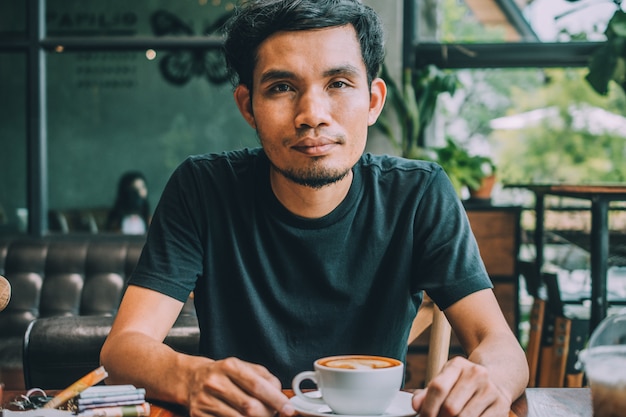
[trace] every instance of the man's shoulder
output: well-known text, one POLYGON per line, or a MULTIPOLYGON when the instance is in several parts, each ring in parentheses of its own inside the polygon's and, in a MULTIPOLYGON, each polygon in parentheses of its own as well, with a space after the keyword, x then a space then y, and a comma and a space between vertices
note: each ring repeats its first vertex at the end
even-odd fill
POLYGON ((355 171, 356 177, 362 183, 365 190, 375 190, 386 193, 391 198, 407 198, 417 201, 427 196, 433 199, 435 194, 443 195, 448 194, 454 194, 452 187, 445 184, 449 181, 442 168, 436 163, 430 161, 410 159, 388 155, 375 155, 366 153, 362 157, 355 171))
POLYGON ((220 152, 215 152, 193 155, 189 156, 184 163, 189 164, 200 164, 209 163, 209 164, 222 161, 228 163, 249 163, 256 160, 262 153, 262 148, 244 148, 242 149, 232 150, 220 152))
POLYGON ((441 170, 441 167, 436 163, 429 161, 404 158, 399 156, 385 155, 387 154, 380 155, 365 153, 361 159, 361 165, 363 169, 372 171, 383 174, 394 172, 406 172, 417 173, 421 172, 426 175, 430 175, 441 170))
POLYGON ((178 170, 184 174, 195 175, 192 173, 204 174, 225 174, 229 173, 237 175, 254 170, 263 158, 264 154, 260 148, 245 148, 242 149, 211 153, 207 153, 188 156, 180 165, 178 170))
POLYGON ((250 149, 246 148, 238 150, 191 155, 181 162, 171 176, 170 181, 182 188, 198 187, 205 188, 210 185, 215 189, 231 189, 236 186, 241 187, 249 183, 251 188, 259 177, 257 173, 262 172, 267 164, 265 155, 260 149, 254 148, 250 149))

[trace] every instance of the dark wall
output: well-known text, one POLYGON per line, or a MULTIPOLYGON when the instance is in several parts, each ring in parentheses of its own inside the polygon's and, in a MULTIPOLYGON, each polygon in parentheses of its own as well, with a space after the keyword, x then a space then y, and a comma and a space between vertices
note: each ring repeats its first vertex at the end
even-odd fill
MULTIPOLYGON (((231 84, 211 81, 221 74, 207 71, 205 63, 216 59, 214 53, 192 54, 157 50, 155 58, 147 52, 110 51, 54 52, 46 54, 47 167, 49 208, 59 210, 110 206, 114 200, 118 179, 127 170, 140 170, 147 176, 151 208, 155 207, 162 190, 173 169, 188 155, 257 146, 256 134, 243 120, 234 103, 231 84), (169 70, 164 70, 164 61, 169 63, 169 70)), ((106 0, 47 0, 46 18, 47 36, 66 37, 95 37, 177 35, 199 35, 215 29, 217 22, 232 9, 232 1, 164 0, 106 0)), ((0 52, 0 233, 26 229, 25 214, 27 210, 27 155, 26 128, 27 122, 26 53, 21 52, 0 52)), ((0 39, 24 38, 26 33, 24 0, 8 0, 0 3, 0 39)), ((388 27, 392 27, 402 3, 384 1, 381 13, 388 27)), ((368 149, 374 152, 393 151, 385 140, 370 139, 368 149)), ((393 32, 389 38, 398 50, 398 33, 393 32)), ((392 50, 389 56, 398 56, 397 51, 392 50)))

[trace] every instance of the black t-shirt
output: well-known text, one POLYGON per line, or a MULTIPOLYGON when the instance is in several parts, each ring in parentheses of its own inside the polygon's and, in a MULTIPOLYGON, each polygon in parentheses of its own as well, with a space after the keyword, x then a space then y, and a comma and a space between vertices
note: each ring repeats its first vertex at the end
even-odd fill
POLYGON ((425 290, 442 309, 469 294, 491 286, 462 205, 443 170, 433 163, 386 156, 363 155, 353 169, 353 183, 343 202, 328 215, 317 219, 305 219, 290 213, 274 196, 269 183, 269 161, 261 149, 245 150, 190 157, 174 172, 163 193, 149 231, 146 245, 130 283, 150 288, 182 301, 193 291, 201 332, 200 353, 214 359, 233 356, 266 366, 287 388, 297 372, 311 368, 314 359, 328 355, 352 353, 379 354, 404 360, 410 326, 421 301, 421 291, 425 290))

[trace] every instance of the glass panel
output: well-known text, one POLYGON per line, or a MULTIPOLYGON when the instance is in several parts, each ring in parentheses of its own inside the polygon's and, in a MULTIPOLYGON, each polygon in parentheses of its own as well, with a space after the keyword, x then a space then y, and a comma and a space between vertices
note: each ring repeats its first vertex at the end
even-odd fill
MULTIPOLYGON (((535 251, 532 238, 535 227, 534 194, 524 188, 502 188, 503 184, 567 182, 572 183, 605 182, 626 182, 626 96, 621 88, 614 84, 606 98, 595 93, 584 79, 587 69, 496 69, 455 71, 462 85, 453 96, 443 95, 439 99, 438 142, 449 137, 475 154, 492 156, 496 161, 498 183, 492 195, 491 203, 497 205, 520 205, 526 208, 522 215, 522 259, 535 260, 535 251)), ((557 272, 563 298, 577 302, 589 297, 589 235, 591 226, 590 203, 584 200, 549 196, 546 200, 545 235, 546 241, 544 270, 557 272)), ((608 281, 609 300, 624 300, 626 289, 624 285, 624 234, 626 230, 626 202, 613 202, 609 214, 610 243, 608 281)))
POLYGON ((234 1, 218 0, 187 0, 174 2, 159 0, 141 0, 130 2, 126 0, 109 0, 105 2, 98 0, 48 0, 46 16, 47 36, 127 36, 200 35, 214 32, 216 21, 234 8, 234 1))
POLYGON ((27 227, 26 206, 27 173, 26 168, 26 120, 25 116, 26 78, 26 55, 17 53, 0 53, 0 89, 2 97, 0 101, 0 152, 0 165, 2 172, 0 176, 0 234, 6 234, 18 232, 25 232, 27 227))
POLYGON ((436 141, 441 143, 444 137, 450 137, 477 153, 488 154, 494 158, 498 166, 498 178, 501 183, 556 182, 585 183, 605 181, 626 182, 626 166, 623 162, 626 154, 626 98, 623 91, 614 83, 608 96, 604 97, 593 91, 585 79, 586 69, 548 69, 507 69, 461 70, 456 72, 461 86, 452 97, 443 94, 440 101, 442 118, 438 123, 442 128, 436 141))
POLYGON ((618 7, 613 1, 581 0, 577 1, 557 0, 543 0, 532 3, 524 9, 524 13, 542 42, 556 42, 578 40, 601 41, 605 40, 604 32, 608 22, 618 7))
POLYGON ((606 39, 603 33, 610 18, 619 6, 609 0, 443 0, 417 1, 419 13, 418 29, 420 42, 466 43, 532 42, 598 41, 606 39))
POLYGON ((22 37, 25 35, 26 27, 26 1, 22 0, 4 0, 0 2, 0 39, 22 37))
MULTIPOLYGON (((255 133, 244 121, 235 105, 230 84, 210 82, 206 71, 179 73, 163 63, 201 62, 209 55, 190 55, 184 52, 150 51, 149 53, 124 52, 53 53, 48 55, 48 96, 49 208, 73 216, 77 208, 95 219, 78 216, 73 229, 92 230, 94 221, 102 231, 105 216, 115 199, 118 180, 125 171, 140 170, 147 179, 150 208, 154 209, 164 186, 174 168, 188 155, 257 145, 255 133)), ((50 221, 51 231, 56 229, 50 221)))

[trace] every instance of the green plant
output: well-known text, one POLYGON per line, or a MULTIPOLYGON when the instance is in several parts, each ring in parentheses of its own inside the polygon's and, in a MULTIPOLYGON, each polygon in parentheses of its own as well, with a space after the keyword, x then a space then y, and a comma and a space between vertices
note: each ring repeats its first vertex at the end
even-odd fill
POLYGON ((375 126, 387 136, 390 140, 400 151, 402 156, 414 159, 420 159, 424 152, 422 146, 423 142, 422 138, 425 127, 432 121, 436 107, 437 99, 440 94, 446 92, 452 94, 456 91, 458 80, 454 75, 446 73, 433 65, 414 71, 407 67, 403 72, 401 85, 396 84, 390 75, 387 66, 383 65, 381 76, 385 81, 388 87, 387 110, 381 116, 375 126), (400 133, 396 136, 395 123, 398 125, 400 133), (395 118, 391 115, 395 112, 395 118))
POLYGON ((611 80, 615 81, 626 93, 626 13, 619 9, 614 14, 608 24, 605 33, 607 38, 606 42, 595 51, 589 63, 589 70, 586 79, 596 92, 602 95, 608 94, 609 84, 611 80))
POLYGON ((462 147, 450 138, 446 138, 446 146, 429 148, 430 152, 426 152, 423 159, 431 160, 438 163, 445 170, 458 194, 460 195, 463 187, 466 186, 471 190, 475 190, 479 189, 484 178, 495 174, 496 170, 496 166, 490 157, 479 155, 472 155, 466 148, 462 147))
POLYGON ((388 95, 387 104, 395 115, 395 120, 390 116, 389 112, 382 114, 375 126, 385 134, 400 151, 402 156, 407 158, 428 160, 436 162, 441 165, 448 175, 458 194, 461 195, 461 190, 466 186, 470 189, 479 189, 482 179, 495 172, 495 164, 487 156, 470 155, 468 151, 454 142, 451 138, 446 138, 446 145, 442 147, 424 147, 422 136, 425 128, 432 120, 434 116, 438 97, 442 93, 454 94, 459 83, 457 78, 452 74, 446 73, 435 66, 431 65, 416 71, 405 69, 401 86, 397 85, 389 74, 387 67, 383 66, 381 76, 388 85, 388 95), (394 123, 398 123, 399 136, 395 134, 394 123))

